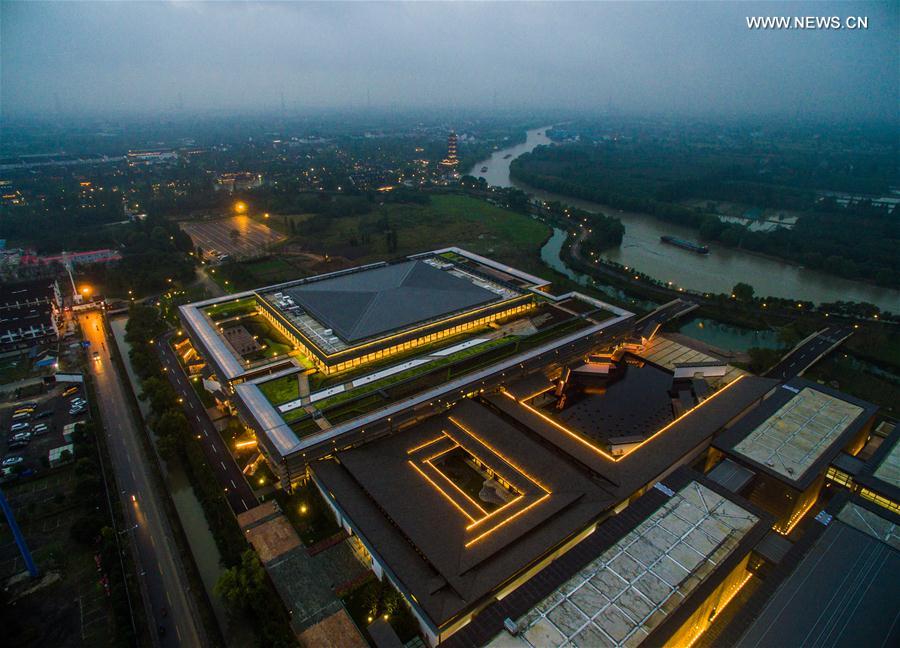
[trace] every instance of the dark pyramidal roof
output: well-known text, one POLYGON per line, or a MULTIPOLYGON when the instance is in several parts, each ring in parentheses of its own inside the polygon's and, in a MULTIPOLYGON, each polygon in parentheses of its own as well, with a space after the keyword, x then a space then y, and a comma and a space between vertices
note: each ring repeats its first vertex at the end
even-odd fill
POLYGON ((312 282, 285 290, 302 307, 346 342, 353 343, 471 308, 498 299, 498 295, 422 261, 408 261, 312 282))

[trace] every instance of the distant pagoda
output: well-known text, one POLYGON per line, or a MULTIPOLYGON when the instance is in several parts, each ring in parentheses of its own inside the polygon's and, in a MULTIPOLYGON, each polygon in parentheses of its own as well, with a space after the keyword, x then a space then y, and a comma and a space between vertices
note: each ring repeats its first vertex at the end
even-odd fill
POLYGON ((448 137, 447 144, 447 156, 439 163, 442 169, 446 172, 455 172, 459 162, 457 155, 457 149, 458 139, 455 132, 451 131, 448 137))

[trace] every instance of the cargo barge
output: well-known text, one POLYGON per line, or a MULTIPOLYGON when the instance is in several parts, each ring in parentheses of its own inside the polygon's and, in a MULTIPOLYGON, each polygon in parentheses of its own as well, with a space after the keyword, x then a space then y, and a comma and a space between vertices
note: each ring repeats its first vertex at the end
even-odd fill
POLYGON ((709 250, 708 246, 698 244, 672 236, 665 235, 660 237, 660 241, 700 254, 708 254, 709 250))

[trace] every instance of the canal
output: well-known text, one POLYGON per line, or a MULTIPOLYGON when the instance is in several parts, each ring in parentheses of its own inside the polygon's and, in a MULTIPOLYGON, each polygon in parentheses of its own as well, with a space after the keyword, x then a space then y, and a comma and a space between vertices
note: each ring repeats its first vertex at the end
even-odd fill
MULTIPOLYGON (((702 255, 661 243, 660 235, 672 235, 694 241, 698 236, 694 230, 660 221, 646 214, 626 212, 607 206, 538 190, 512 180, 508 172, 513 159, 539 146, 551 143, 545 134, 549 126, 527 131, 527 142, 494 152, 491 157, 474 165, 469 174, 485 178, 489 184, 502 187, 516 186, 545 201, 557 201, 593 212, 601 212, 620 218, 625 226, 625 235, 621 246, 604 254, 606 258, 638 270, 663 281, 671 281, 677 286, 704 292, 727 293, 738 282, 750 283, 758 295, 807 300, 819 303, 841 301, 870 302, 885 310, 900 312, 900 292, 832 276, 778 260, 732 249, 713 246, 709 255, 702 255)), ((546 245, 555 244, 554 236, 546 245)))
MULTIPOLYGON (((207 523, 203 509, 183 469, 177 464, 170 466, 161 461, 165 479, 173 499, 177 513, 218 623, 229 647, 243 645, 250 635, 228 615, 223 600, 214 592, 214 587, 224 570, 221 561, 221 555, 207 523)), ((113 317, 109 322, 132 388, 136 394, 140 393, 139 380, 132 368, 128 353, 131 347, 124 338, 128 317, 113 317)), ((149 413, 149 404, 139 399, 138 404, 145 419, 149 413)))

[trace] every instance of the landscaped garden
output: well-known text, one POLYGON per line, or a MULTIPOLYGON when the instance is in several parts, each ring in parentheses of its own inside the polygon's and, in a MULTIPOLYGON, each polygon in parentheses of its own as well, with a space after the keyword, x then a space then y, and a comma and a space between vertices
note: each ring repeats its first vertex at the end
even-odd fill
POLYGON ((313 483, 309 481, 304 485, 296 487, 290 495, 280 489, 275 492, 276 500, 306 546, 311 546, 336 534, 341 530, 332 512, 313 483))
POLYGON ((256 312, 259 308, 255 298, 251 296, 243 299, 223 302, 208 307, 203 311, 214 321, 220 321, 226 319, 256 312))
POLYGON ((397 634, 401 642, 406 643, 420 634, 418 624, 402 597, 386 578, 380 581, 373 578, 340 598, 352 619, 363 632, 370 643, 374 644, 366 629, 374 620, 380 617, 388 622, 397 634))

